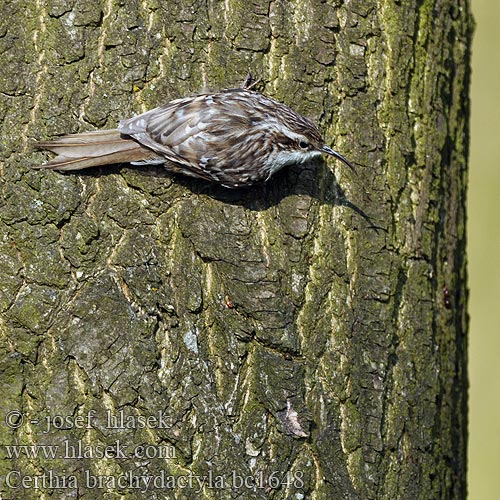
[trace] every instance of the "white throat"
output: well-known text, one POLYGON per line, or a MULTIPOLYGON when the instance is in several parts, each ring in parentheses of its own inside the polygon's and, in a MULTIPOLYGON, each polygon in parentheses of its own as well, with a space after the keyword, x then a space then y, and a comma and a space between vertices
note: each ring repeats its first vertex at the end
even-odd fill
POLYGON ((267 166, 269 170, 269 177, 284 167, 293 164, 301 164, 310 161, 314 158, 321 156, 321 151, 280 151, 270 155, 267 161, 267 166))

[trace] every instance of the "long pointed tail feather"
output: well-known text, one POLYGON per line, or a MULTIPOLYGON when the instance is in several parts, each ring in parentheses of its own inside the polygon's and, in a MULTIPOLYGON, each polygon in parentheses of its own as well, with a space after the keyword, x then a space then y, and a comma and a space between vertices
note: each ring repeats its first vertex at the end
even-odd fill
POLYGON ((147 161, 155 156, 154 152, 142 146, 134 140, 121 135, 118 130, 114 129, 62 136, 52 141, 42 141, 35 144, 35 148, 48 150, 57 153, 57 157, 43 164, 33 167, 41 169, 45 168, 66 171, 83 169, 103 165, 143 161, 147 161))

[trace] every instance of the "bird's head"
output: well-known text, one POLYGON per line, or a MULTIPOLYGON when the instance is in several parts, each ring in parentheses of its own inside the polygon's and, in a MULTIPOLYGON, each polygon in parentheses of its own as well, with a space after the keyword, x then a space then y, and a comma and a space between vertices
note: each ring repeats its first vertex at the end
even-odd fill
POLYGON ((300 115, 296 115, 284 125, 279 128, 277 141, 280 146, 281 159, 287 164, 298 163, 303 163, 323 154, 328 154, 340 160, 354 171, 354 167, 345 157, 335 150, 326 145, 324 140, 321 134, 313 122, 306 118, 300 115))

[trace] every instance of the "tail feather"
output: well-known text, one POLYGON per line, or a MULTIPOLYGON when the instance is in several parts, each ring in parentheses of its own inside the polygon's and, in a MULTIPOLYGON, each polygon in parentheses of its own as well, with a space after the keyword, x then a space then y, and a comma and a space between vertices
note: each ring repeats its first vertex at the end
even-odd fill
POLYGON ((103 165, 122 163, 147 161, 157 157, 153 151, 126 137, 122 136, 118 130, 104 130, 91 132, 67 135, 51 141, 39 142, 35 144, 35 148, 49 150, 59 155, 45 164, 34 167, 66 171, 83 169, 103 165))

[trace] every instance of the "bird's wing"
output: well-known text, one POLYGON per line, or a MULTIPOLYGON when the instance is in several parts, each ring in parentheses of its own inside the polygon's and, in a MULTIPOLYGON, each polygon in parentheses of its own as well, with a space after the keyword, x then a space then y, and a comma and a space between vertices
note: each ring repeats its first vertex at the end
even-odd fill
POLYGON ((189 117, 184 117, 180 111, 183 107, 183 101, 189 102, 189 98, 180 100, 173 101, 162 107, 156 108, 147 112, 127 120, 121 120, 118 129, 121 133, 132 137, 141 144, 159 153, 168 160, 183 164, 188 164, 189 160, 177 154, 172 147, 176 145, 175 137, 172 137, 176 129, 182 130, 189 126, 189 117), (164 136, 167 137, 171 136, 169 141, 164 141, 164 136), (160 126, 164 127, 164 133, 159 130, 160 126))
POLYGON ((242 106, 236 95, 216 94, 214 95, 204 95, 176 100, 133 118, 120 122, 119 131, 124 134, 131 136, 141 144, 161 154, 168 160, 179 163, 190 169, 201 170, 206 173, 215 162, 220 162, 222 154, 228 146, 223 136, 230 131, 232 140, 243 137, 248 130, 249 121, 248 106, 242 106))

